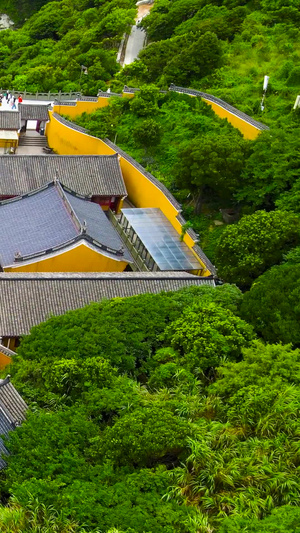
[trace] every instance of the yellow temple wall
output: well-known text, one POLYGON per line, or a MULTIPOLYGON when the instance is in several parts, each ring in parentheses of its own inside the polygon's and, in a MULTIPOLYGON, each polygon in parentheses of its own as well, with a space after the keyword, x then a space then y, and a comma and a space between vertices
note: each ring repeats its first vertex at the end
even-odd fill
POLYGON ((90 248, 84 244, 80 244, 73 248, 44 259, 39 257, 33 262, 25 264, 20 263, 16 263, 16 266, 3 269, 7 272, 122 272, 126 267, 128 263, 127 261, 115 260, 100 253, 90 248))
POLYGON ((91 113, 96 110, 105 107, 109 105, 109 97, 98 97, 98 102, 92 101, 77 101, 75 106, 69 106, 61 104, 57 104, 53 106, 53 111, 61 115, 67 116, 71 118, 75 118, 83 113, 91 113))
POLYGON ((206 102, 220 118, 225 119, 241 132, 245 139, 253 140, 262 132, 258 128, 247 122, 241 118, 235 115, 226 109, 219 105, 203 98, 201 99, 206 102))

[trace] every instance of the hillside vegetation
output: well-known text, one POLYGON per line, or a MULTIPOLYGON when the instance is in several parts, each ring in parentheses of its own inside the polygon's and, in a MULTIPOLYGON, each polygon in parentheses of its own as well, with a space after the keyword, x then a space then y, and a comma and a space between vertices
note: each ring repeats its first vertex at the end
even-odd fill
MULTIPOLYGON (((279 531, 290 533, 294 523, 298 528, 299 509, 295 508, 300 496, 298 439, 300 398, 300 352, 290 345, 268 344, 273 339, 271 329, 265 331, 266 345, 258 337, 261 319, 252 325, 246 322, 250 301, 234 286, 224 285, 220 287, 196 287, 159 295, 146 295, 103 302, 51 319, 37 327, 23 340, 10 370, 14 384, 31 407, 27 421, 10 435, 8 465, 2 476, 2 501, 9 493, 14 495, 8 507, 0 509, 0 530, 8 533, 60 532, 189 533, 279 531)), ((299 346, 299 323, 294 345, 299 346)))
MULTIPOLYGON (((97 0, 63 0, 48 3, 26 21, 22 27, 16 31, 12 30, 7 30, 0 32, 0 87, 19 90, 36 91, 77 91, 82 90, 87 94, 96 94, 99 89, 107 89, 106 83, 115 75, 119 68, 116 61, 116 53, 123 33, 131 27, 136 14, 135 0, 116 0, 104 2, 97 0), (81 64, 88 68, 88 75, 82 75, 81 64)), ((20 2, 13 2, 14 9, 18 9, 20 2)), ((5 7, 3 2, 3 11, 5 7)))
POLYGON ((35 328, 22 341, 9 371, 13 382, 29 405, 28 421, 10 435, 8 466, 1 474, 0 530, 10 533, 299 533, 299 508, 300 316, 299 305, 300 283, 300 112, 291 108, 300 89, 299 36, 300 0, 215 0, 156 0, 151 13, 142 23, 148 34, 149 44, 140 54, 139 60, 121 70, 116 61, 116 53, 122 34, 130 28, 136 12, 134 0, 65 0, 47 3, 39 10, 39 1, 29 3, 34 14, 25 22, 26 1, 11 0, 7 5, 21 29, 0 32, 0 86, 20 89, 66 91, 82 89, 85 94, 96 94, 98 89, 120 91, 125 84, 142 88, 132 100, 112 98, 108 107, 76 120, 95 136, 109 137, 155 174, 183 204, 184 214, 200 235, 200 243, 217 266, 220 277, 233 285, 191 288, 172 293, 106 301, 51 319, 35 328), (172 82, 212 93, 271 126, 251 143, 225 121, 220 120, 200 99, 164 91, 172 82), (239 220, 230 225, 222 224, 219 208, 233 208, 239 220), (263 75, 271 76, 263 112, 260 108, 263 75), (81 75, 81 64, 88 68, 88 76, 81 75))

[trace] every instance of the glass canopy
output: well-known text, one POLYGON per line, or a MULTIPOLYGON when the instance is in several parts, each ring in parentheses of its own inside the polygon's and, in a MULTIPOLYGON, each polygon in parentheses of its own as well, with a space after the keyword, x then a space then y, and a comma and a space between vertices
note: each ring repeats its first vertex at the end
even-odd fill
MULTIPOLYGON (((122 211, 121 223, 127 234, 134 232, 147 250, 160 270, 164 271, 171 270, 175 271, 186 270, 198 270, 200 265, 196 258, 185 243, 180 241, 179 235, 159 208, 129 208, 122 211)), ((134 242, 133 236, 131 235, 132 242, 134 242)))

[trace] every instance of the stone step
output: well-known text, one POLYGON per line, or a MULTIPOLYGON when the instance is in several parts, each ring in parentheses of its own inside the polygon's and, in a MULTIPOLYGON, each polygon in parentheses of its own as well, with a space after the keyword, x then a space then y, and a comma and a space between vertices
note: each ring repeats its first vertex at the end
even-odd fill
POLYGON ((19 142, 19 146, 47 146, 47 138, 45 137, 20 137, 19 142))

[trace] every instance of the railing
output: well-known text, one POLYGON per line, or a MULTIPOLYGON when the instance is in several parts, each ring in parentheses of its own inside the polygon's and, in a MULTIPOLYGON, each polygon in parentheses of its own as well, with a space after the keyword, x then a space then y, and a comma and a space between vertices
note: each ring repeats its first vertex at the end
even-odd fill
POLYGON ((131 255, 134 260, 134 263, 130 265, 134 271, 149 271, 143 260, 126 234, 123 229, 114 213, 109 209, 107 212, 110 221, 118 233, 131 255))
MULTIPOLYGON (((0 93, 2 94, 10 92, 11 94, 16 96, 21 95, 23 99, 30 100, 38 100, 45 101, 52 100, 56 99, 60 101, 71 100, 77 100, 78 98, 82 98, 81 92, 63 92, 59 91, 58 93, 50 92, 52 91, 46 92, 30 92, 26 91, 8 90, 0 88, 0 93)), ((89 98, 91 97, 86 97, 89 98)))

